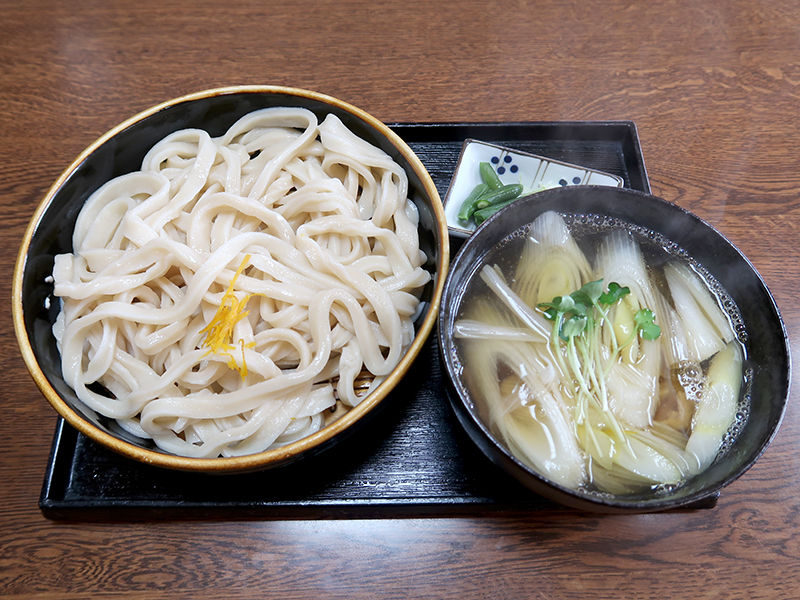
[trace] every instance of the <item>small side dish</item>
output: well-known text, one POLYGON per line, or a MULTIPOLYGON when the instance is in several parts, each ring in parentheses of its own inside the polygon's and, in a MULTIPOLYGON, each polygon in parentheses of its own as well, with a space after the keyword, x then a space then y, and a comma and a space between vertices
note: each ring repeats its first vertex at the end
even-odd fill
POLYGON ((623 187, 623 179, 616 175, 473 139, 467 139, 464 143, 445 201, 445 211, 449 232, 453 237, 466 238, 491 215, 520 198, 547 189, 580 185, 601 185, 613 187, 623 187))

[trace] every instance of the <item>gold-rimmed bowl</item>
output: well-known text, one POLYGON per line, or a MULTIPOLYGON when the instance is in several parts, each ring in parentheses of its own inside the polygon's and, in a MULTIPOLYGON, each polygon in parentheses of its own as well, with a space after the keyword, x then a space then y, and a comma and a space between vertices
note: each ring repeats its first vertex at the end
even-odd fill
POLYGON ((336 98, 308 90, 274 86, 241 86, 209 90, 173 99, 139 113, 110 130, 83 151, 50 188, 35 211, 23 238, 14 274, 12 304, 13 319, 20 350, 33 379, 58 414, 84 435, 128 458, 165 468, 214 473, 253 471, 285 465, 329 448, 367 422, 408 370, 428 338, 435 323, 449 263, 449 242, 442 204, 433 181, 418 157, 396 133, 369 113, 336 98), (54 256, 72 251, 72 232, 76 218, 87 198, 107 180, 140 169, 143 157, 154 144, 174 131, 189 128, 203 129, 213 136, 221 135, 240 117, 255 110, 278 106, 301 107, 313 111, 320 120, 332 112, 357 135, 383 150, 405 169, 409 180, 409 196, 420 210, 419 242, 429 261, 425 266, 433 275, 422 296, 425 308, 415 322, 416 337, 395 369, 364 401, 318 432, 283 447, 241 457, 193 458, 172 455, 120 428, 115 421, 102 417, 83 404, 64 380, 52 327, 60 306, 51 281, 54 256))

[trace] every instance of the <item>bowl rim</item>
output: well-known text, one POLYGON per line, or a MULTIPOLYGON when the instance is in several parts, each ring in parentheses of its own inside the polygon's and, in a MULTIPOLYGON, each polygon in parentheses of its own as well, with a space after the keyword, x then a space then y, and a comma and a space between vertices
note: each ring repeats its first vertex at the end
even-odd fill
MULTIPOLYGON (((782 348, 786 358, 786 372, 781 380, 785 383, 785 391, 774 425, 749 458, 736 467, 729 475, 715 484, 682 498, 669 496, 644 500, 613 496, 608 497, 590 494, 562 486, 524 463, 503 444, 479 415, 471 400, 462 395, 462 386, 455 384, 453 359, 447 348, 448 342, 453 342, 447 324, 455 320, 453 310, 440 312, 437 333, 446 381, 448 399, 462 427, 467 430, 470 438, 475 431, 490 445, 497 457, 491 456, 482 445, 471 439, 495 465, 497 459, 512 466, 512 470, 530 476, 539 484, 534 491, 544 494, 562 504, 575 508, 603 513, 647 513, 694 506, 715 495, 750 469, 775 439, 787 411, 793 370, 788 333, 777 303, 762 276, 745 254, 718 229, 689 210, 653 194, 629 188, 617 188, 606 186, 575 186, 570 188, 557 188, 545 190, 520 198, 519 202, 536 203, 537 199, 546 200, 548 196, 557 196, 571 193, 589 193, 593 190, 600 194, 615 194, 629 196, 626 200, 637 201, 644 199, 663 205, 695 221, 718 237, 748 266, 765 291, 783 340, 782 348)), ((491 216, 461 246, 452 261, 447 285, 442 300, 445 306, 460 302, 461 296, 454 283, 457 271, 470 271, 474 277, 474 269, 470 268, 466 256, 469 250, 478 245, 487 230, 491 231, 493 222, 500 220, 507 208, 491 216)), ((476 252, 482 259, 489 252, 490 247, 476 252)), ((507 471, 512 476, 516 477, 515 472, 507 471)), ((514 229, 504 232, 508 236, 514 229)), ((566 213, 577 214, 566 209, 566 213)))
POLYGON ((330 442, 376 408, 404 376, 426 342, 437 320, 450 262, 449 238, 443 204, 437 189, 427 169, 409 146, 387 125, 362 109, 332 96, 301 88, 273 85, 241 85, 208 89, 176 97, 152 106, 126 119, 102 135, 83 150, 50 186, 31 217, 21 243, 15 266, 12 284, 12 318, 20 352, 31 376, 47 400, 62 418, 84 435, 122 455, 140 462, 176 470, 220 473, 254 471, 283 465, 322 449, 330 442), (398 364, 378 387, 363 401, 344 415, 313 434, 281 447, 252 454, 234 457, 198 458, 181 456, 141 447, 101 430, 74 411, 52 386, 38 363, 25 326, 22 293, 24 274, 31 242, 42 219, 58 191, 83 162, 100 147, 122 131, 161 111, 177 105, 219 96, 233 96, 242 94, 279 94, 313 100, 343 110, 366 123, 387 139, 403 157, 418 177, 424 190, 431 200, 431 207, 435 216, 435 232, 438 236, 438 268, 433 278, 433 290, 426 315, 416 332, 414 339, 398 364))

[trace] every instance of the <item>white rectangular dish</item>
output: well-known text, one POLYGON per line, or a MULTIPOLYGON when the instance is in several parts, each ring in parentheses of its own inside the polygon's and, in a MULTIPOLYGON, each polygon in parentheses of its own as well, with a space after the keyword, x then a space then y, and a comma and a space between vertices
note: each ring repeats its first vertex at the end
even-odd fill
POLYGON ((470 193, 481 181, 479 166, 482 161, 491 164, 503 184, 521 184, 523 188, 522 197, 551 187, 579 185, 602 185, 614 187, 623 187, 624 182, 622 177, 594 169, 568 163, 474 139, 465 139, 444 203, 449 232, 451 236, 466 239, 476 228, 476 223, 461 221, 457 215, 462 203, 470 193))

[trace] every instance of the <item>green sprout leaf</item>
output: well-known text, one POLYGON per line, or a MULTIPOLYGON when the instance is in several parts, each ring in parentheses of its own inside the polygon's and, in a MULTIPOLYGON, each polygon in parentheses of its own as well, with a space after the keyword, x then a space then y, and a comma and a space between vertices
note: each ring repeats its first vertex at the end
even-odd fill
POLYGON ((610 306, 630 293, 630 289, 627 287, 621 287, 617 282, 611 282, 608 287, 608 290, 599 297, 599 302, 606 306, 610 306))
POLYGON ((638 311, 634 316, 635 323, 643 338, 649 340, 656 340, 660 335, 661 331, 659 326, 654 323, 655 315, 651 310, 645 308, 638 311))
MULTIPOLYGON (((558 316, 558 312, 555 308, 551 307, 544 310, 544 315, 547 320, 555 321, 558 316)), ((543 307, 545 305, 540 303, 539 307, 543 307)))
POLYGON ((566 313, 572 315, 584 316, 588 316, 591 305, 588 306, 584 304, 579 302, 575 302, 572 308, 566 313))
POLYGON ((584 315, 579 315, 575 314, 564 320, 560 330, 559 335, 564 341, 568 341, 572 337, 579 336, 585 330, 588 318, 584 315))
MULTIPOLYGON (((536 306, 543 311, 545 318, 555 322, 558 329, 558 335, 561 339, 566 341, 593 329, 597 317, 593 308, 605 313, 602 306, 609 307, 623 298, 630 293, 630 288, 621 286, 615 282, 611 282, 604 293, 601 279, 586 284, 576 291, 567 296, 557 296, 550 302, 541 303, 536 306)), ((659 326, 654 323, 655 315, 651 310, 646 308, 638 311, 634 318, 637 329, 645 340, 656 340, 660 335, 661 331, 659 326)))
POLYGON ((575 302, 571 296, 558 296, 553 299, 553 302, 541 303, 537 307, 542 308, 552 309, 559 313, 565 313, 575 308, 575 302))
POLYGON ((580 303, 587 307, 593 306, 603 294, 602 285, 602 279, 588 283, 583 286, 577 291, 572 293, 571 296, 577 303, 580 303))

